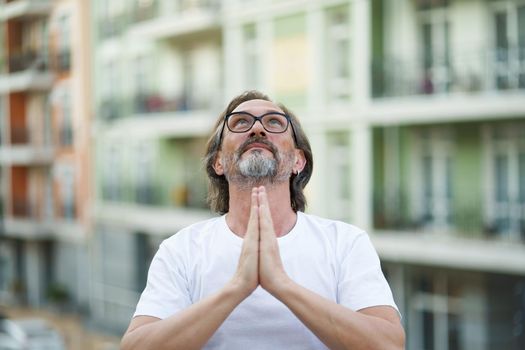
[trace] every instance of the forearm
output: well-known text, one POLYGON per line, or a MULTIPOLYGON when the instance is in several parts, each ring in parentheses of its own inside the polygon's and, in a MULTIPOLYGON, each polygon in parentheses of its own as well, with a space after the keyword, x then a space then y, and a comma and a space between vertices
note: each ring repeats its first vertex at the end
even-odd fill
POLYGON ((331 349, 404 349, 404 333, 399 323, 391 322, 385 319, 353 311, 325 298, 289 280, 282 287, 271 293, 282 302, 327 346, 331 349))
POLYGON ((199 349, 203 347, 223 322, 239 303, 247 297, 247 293, 232 282, 218 292, 194 304, 188 308, 168 318, 154 322, 148 323, 126 333, 122 340, 121 347, 123 350, 144 349, 199 349))

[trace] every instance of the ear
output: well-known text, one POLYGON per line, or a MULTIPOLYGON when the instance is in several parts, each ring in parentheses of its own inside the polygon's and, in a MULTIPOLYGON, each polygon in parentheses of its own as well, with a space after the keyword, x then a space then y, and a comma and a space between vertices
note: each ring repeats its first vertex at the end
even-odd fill
POLYGON ((296 173, 302 171, 306 165, 306 158, 304 154, 303 150, 297 149, 295 149, 295 161, 293 169, 293 172, 296 173))
POLYGON ((213 164, 213 167, 217 175, 222 176, 220 175, 224 175, 224 169, 221 161, 220 150, 215 157, 215 160, 213 164))

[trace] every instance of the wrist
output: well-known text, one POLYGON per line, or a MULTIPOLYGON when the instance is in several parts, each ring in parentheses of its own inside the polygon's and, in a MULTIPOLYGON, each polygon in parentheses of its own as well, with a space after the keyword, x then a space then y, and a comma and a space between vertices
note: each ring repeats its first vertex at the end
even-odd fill
POLYGON ((257 286, 253 287, 254 286, 250 286, 240 278, 233 277, 229 282, 226 287, 226 290, 233 295, 242 299, 243 300, 249 296, 255 290, 257 286))
POLYGON ((288 292, 293 288, 294 282, 285 274, 283 274, 279 277, 274 279, 274 281, 268 286, 264 287, 269 293, 275 297, 280 300, 285 297, 288 292))

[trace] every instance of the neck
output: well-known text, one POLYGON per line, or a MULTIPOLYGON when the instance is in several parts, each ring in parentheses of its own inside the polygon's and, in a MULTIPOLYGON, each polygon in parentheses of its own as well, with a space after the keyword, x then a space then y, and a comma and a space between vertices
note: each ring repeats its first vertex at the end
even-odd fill
MULTIPOLYGON (((286 182, 276 184, 259 184, 265 186, 268 199, 275 233, 277 237, 284 236, 294 227, 296 220, 296 215, 291 206, 289 184, 286 182)), ((252 188, 246 188, 246 186, 239 186, 229 183, 229 211, 226 217, 226 221, 230 229, 238 236, 244 237, 249 219, 251 207, 251 194, 252 188)))

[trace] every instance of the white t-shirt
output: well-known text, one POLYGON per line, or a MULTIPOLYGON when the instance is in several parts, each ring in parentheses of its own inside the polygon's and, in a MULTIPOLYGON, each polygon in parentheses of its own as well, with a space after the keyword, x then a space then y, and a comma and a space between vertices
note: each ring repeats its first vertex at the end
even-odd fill
MULTIPOLYGON (((292 280, 315 293, 355 311, 371 306, 388 305, 397 309, 390 289, 382 273, 378 256, 365 232, 354 226, 341 222, 329 220, 298 212, 297 221, 294 227, 287 235, 278 238, 280 253, 285 270, 292 280)), ((243 240, 232 232, 226 224, 225 215, 189 226, 164 241, 152 261, 148 275, 147 285, 138 303, 134 316, 145 315, 163 319, 171 316, 221 289, 232 277, 236 270, 243 240)), ((323 343, 283 304, 259 286, 252 294, 237 306, 207 343, 204 349, 326 349, 323 343)))

